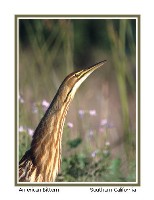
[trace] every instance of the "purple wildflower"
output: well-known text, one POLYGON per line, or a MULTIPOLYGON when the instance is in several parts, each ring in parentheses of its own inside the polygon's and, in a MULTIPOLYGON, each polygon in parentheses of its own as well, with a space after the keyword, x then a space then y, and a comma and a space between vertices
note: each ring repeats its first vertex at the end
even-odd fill
POLYGON ((85 113, 85 111, 83 110, 79 110, 78 113, 81 118, 82 118, 85 113))
POLYGON ((95 156, 96 158, 96 154, 98 153, 98 150, 94 150, 96 151, 92 152, 91 156, 94 158, 95 156))
POLYGON ((113 128, 115 126, 106 119, 102 119, 100 123, 101 126, 105 126, 107 128, 113 128))
POLYGON ((38 113, 38 109, 35 103, 33 103, 32 108, 32 112, 34 113, 38 113))
POLYGON ((20 96, 20 93, 19 95, 18 99, 19 97, 19 102, 22 103, 24 103, 24 99, 20 96))
POLYGON ((68 122, 67 125, 69 128, 73 128, 74 125, 72 124, 74 123, 68 122))
POLYGON ((49 102, 48 102, 45 100, 42 101, 42 106, 43 106, 47 109, 49 106, 50 105, 49 102))
POLYGON ((30 128, 27 129, 29 135, 32 136, 33 136, 34 132, 35 131, 30 128))
POLYGON ((96 110, 89 110, 89 114, 92 116, 96 116, 96 110))
POLYGON ((42 101, 43 110, 46 111, 48 108, 50 104, 48 104, 50 103, 45 100, 42 101))
POLYGON ((108 124, 108 120, 106 119, 102 119, 100 123, 101 126, 104 126, 108 124))
POLYGON ((23 126, 20 126, 19 128, 19 132, 24 132, 25 130, 23 126))

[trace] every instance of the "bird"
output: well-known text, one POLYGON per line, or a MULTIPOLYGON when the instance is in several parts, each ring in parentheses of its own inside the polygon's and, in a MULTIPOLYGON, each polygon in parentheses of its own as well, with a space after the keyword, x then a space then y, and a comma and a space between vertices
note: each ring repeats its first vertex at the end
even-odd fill
POLYGON ((64 124, 68 109, 71 102, 72 101, 77 90, 82 83, 91 73, 105 64, 107 60, 104 60, 89 67, 84 68, 70 74, 66 77, 60 86, 56 94, 44 115, 40 121, 37 127, 34 132, 31 144, 29 150, 27 150, 19 162, 18 177, 19 182, 55 182, 57 176, 60 169, 61 164, 62 144, 62 137, 64 124))

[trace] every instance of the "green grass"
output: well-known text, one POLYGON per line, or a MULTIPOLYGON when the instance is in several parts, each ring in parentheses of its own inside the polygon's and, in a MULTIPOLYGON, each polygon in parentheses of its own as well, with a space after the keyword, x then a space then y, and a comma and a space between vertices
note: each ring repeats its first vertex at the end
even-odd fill
POLYGON ((22 20, 20 24, 22 29, 20 31, 20 48, 19 71, 19 90, 20 96, 24 99, 19 101, 19 126, 23 128, 19 134, 19 160, 29 147, 32 138, 30 129, 35 130, 46 109, 41 103, 45 100, 49 103, 53 98, 60 84, 68 74, 77 69, 77 65, 85 67, 101 60, 107 59, 108 63, 102 68, 89 77, 77 92, 68 112, 64 129, 62 147, 62 166, 57 181, 71 182, 131 182, 136 181, 136 100, 135 60, 136 58, 135 46, 136 46, 134 37, 135 33, 135 23, 131 20, 46 20, 22 20), (74 125, 70 127, 69 123, 74 125))

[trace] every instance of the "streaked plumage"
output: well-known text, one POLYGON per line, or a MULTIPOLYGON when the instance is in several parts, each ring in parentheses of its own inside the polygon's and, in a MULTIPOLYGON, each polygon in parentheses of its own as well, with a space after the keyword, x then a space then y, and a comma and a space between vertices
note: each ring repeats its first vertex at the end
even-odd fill
POLYGON ((55 181, 57 175, 60 168, 61 160, 61 147, 63 128, 65 120, 66 115, 70 104, 78 88, 85 79, 95 70, 103 65, 107 61, 103 61, 98 63, 90 67, 72 73, 65 78, 58 90, 54 98, 45 114, 38 125, 34 133, 30 149, 27 151, 20 161, 19 166, 19 182, 51 182, 55 181))

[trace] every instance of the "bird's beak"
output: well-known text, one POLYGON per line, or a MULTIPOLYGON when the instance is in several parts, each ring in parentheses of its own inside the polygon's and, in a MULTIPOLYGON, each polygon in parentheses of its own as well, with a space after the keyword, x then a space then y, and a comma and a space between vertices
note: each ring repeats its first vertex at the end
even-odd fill
POLYGON ((102 61, 94 65, 87 68, 81 70, 75 73, 75 74, 77 77, 80 83, 80 84, 94 71, 105 64, 107 61, 105 60, 103 61, 102 61))
POLYGON ((72 90, 72 95, 73 97, 75 93, 84 80, 94 71, 105 64, 106 62, 106 60, 102 61, 94 65, 87 68, 81 70, 77 72, 73 73, 77 78, 77 80, 72 90))
POLYGON ((87 74, 89 74, 89 75, 94 71, 104 65, 107 61, 105 60, 103 61, 102 61, 98 63, 83 70, 83 76, 87 74))

